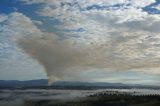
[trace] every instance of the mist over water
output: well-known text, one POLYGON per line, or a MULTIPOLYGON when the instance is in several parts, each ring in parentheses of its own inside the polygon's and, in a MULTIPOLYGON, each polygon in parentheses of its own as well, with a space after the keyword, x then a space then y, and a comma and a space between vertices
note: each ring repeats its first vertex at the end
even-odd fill
POLYGON ((30 89, 26 90, 0 90, 0 106, 28 106, 29 104, 33 104, 41 101, 45 101, 46 102, 45 105, 48 106, 48 104, 52 104, 53 105, 60 102, 60 103, 70 101, 79 101, 85 99, 86 96, 92 95, 105 92, 108 91, 108 94, 122 94, 139 95, 151 95, 155 94, 160 95, 160 91, 158 90, 140 89, 109 89, 91 90, 54 90, 36 89, 30 89))
MULTIPOLYGON (((58 102, 71 101, 76 100, 78 99, 79 101, 81 97, 84 97, 88 95, 92 94, 97 91, 82 90, 84 91, 78 90, 48 90, 38 89, 34 90, 32 89, 30 90, 1 90, 0 93, 0 106, 26 106, 28 102, 31 103, 33 102, 44 101, 52 102, 53 104, 58 102)), ((46 104, 47 106, 47 103, 46 104)))

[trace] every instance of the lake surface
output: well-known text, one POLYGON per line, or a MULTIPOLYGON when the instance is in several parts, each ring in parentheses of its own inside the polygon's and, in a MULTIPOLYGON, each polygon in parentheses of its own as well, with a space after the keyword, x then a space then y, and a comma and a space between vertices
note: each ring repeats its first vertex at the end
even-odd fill
POLYGON ((29 89, 25 90, 0 90, 0 106, 23 106, 23 104, 27 101, 31 101, 52 100, 52 102, 70 101, 74 101, 79 100, 87 96, 100 93, 117 94, 122 94, 139 95, 152 95, 157 94, 155 95, 160 95, 160 90, 156 90, 142 89, 109 89, 91 90, 55 90, 35 89, 29 89))

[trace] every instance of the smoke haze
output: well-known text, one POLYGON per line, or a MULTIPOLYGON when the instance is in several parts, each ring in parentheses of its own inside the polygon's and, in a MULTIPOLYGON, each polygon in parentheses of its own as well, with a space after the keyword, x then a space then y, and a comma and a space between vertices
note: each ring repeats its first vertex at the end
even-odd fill
POLYGON ((57 80, 68 79, 80 80, 85 79, 78 75, 83 71, 86 71, 90 69, 103 69, 115 71, 122 71, 120 70, 126 71, 124 70, 141 69, 141 70, 144 68, 159 67, 157 60, 139 59, 129 59, 125 57, 117 57, 113 55, 114 51, 116 51, 112 46, 108 46, 107 43, 102 45, 98 45, 92 44, 88 46, 84 44, 72 43, 66 40, 61 40, 55 35, 46 34, 46 35, 41 36, 23 37, 19 38, 17 42, 19 46, 20 47, 28 54, 33 58, 39 62, 44 67, 47 74, 49 80, 49 84, 57 80))

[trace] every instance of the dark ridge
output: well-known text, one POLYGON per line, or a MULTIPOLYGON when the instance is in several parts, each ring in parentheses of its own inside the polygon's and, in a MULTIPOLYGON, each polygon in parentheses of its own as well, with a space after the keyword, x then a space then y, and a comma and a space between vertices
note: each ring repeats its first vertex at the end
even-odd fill
POLYGON ((25 81, 9 80, 0 80, 0 89, 15 89, 13 88, 18 89, 16 88, 23 89, 33 89, 31 88, 38 89, 134 89, 132 88, 141 89, 160 89, 160 86, 143 85, 135 84, 130 84, 114 83, 101 82, 91 83, 87 82, 71 81, 73 82, 69 81, 59 81, 55 82, 50 86, 48 86, 48 80, 46 79, 41 79, 39 80, 31 80, 25 81))

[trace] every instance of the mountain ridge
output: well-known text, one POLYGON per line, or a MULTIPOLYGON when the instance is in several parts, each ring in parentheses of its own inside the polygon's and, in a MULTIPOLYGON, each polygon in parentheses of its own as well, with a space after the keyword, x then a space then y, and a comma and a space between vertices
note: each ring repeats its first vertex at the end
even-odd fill
MULTIPOLYGON (((101 82, 89 82, 73 81, 57 81, 53 83, 50 87, 59 87, 63 88, 62 87, 66 88, 71 87, 72 89, 72 87, 76 88, 80 87, 78 88, 87 88, 85 87, 94 88, 153 88, 160 89, 160 86, 143 85, 137 84, 129 84, 117 83, 101 82)), ((28 87, 47 87, 48 85, 48 80, 46 79, 40 79, 36 80, 29 80, 25 81, 13 80, 0 80, 0 86, 1 88, 6 87, 20 88, 23 87, 23 88, 28 87)))

